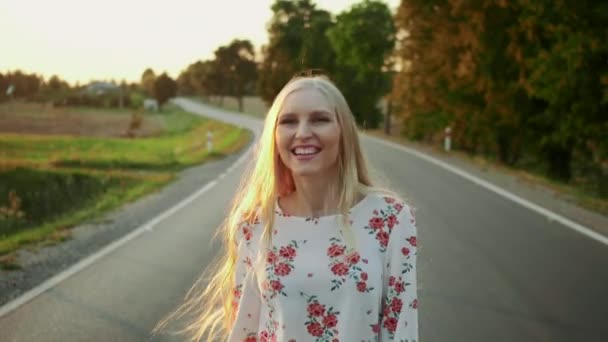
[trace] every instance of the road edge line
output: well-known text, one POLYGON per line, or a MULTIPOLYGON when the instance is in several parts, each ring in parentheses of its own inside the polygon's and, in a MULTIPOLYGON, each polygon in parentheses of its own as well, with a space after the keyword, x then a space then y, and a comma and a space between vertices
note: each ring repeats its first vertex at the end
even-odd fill
POLYGON ((605 236, 589 228, 571 220, 561 215, 514 194, 500 187, 467 172, 459 168, 442 161, 436 158, 405 146, 366 134, 361 134, 366 137, 377 142, 410 154, 443 168, 460 176, 474 183, 529 209, 547 217, 548 219, 556 221, 569 228, 596 241, 604 244, 608 246, 608 237, 605 236))

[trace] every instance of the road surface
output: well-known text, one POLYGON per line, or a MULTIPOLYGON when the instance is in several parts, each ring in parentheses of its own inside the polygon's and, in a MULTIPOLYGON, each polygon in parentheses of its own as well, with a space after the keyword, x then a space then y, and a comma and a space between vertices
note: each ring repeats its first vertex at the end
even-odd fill
MULTIPOLYGON (((608 245, 585 235, 432 163, 368 137, 362 139, 370 162, 396 190, 406 195, 410 204, 416 208, 419 233, 419 252, 418 271, 420 306, 420 341, 519 341, 608 341, 608 245)), ((119 247, 92 261, 87 266, 0 318, 0 341, 151 341, 149 332, 156 322, 180 301, 187 290, 218 249, 212 242, 215 227, 219 225, 243 168, 240 164, 171 213, 160 218, 119 247)), ((179 98, 176 103, 191 111, 244 126, 259 132, 262 121, 249 117, 232 114, 179 98)), ((155 336, 152 340, 181 340, 170 336, 155 336)))

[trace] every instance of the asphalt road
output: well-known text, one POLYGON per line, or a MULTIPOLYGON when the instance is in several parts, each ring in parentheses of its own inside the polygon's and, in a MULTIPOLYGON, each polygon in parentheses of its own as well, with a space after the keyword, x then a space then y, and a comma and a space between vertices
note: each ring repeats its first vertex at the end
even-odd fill
MULTIPOLYGON (((405 195, 417 210, 419 237, 418 273, 420 305, 420 341, 608 341, 608 245, 588 237, 436 165, 370 138, 363 138, 364 146, 371 163, 395 189, 405 195)), ((176 305, 201 271, 210 261, 217 247, 211 240, 242 172, 242 164, 226 174, 212 187, 119 247, 0 318, 0 341, 150 341, 149 333, 155 322, 176 305)), ((235 116, 182 99, 177 102, 188 109, 233 122, 256 130, 261 128, 261 121, 249 117, 235 116)), ((168 336, 159 336, 152 340, 173 340, 168 336)))

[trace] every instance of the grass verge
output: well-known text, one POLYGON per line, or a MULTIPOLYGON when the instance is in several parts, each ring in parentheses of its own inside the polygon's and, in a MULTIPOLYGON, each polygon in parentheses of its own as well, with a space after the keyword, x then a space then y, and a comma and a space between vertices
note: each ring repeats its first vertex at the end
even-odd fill
POLYGON ((202 118, 182 111, 175 107, 168 107, 164 113, 152 116, 164 129, 158 136, 132 139, 123 138, 0 133, 0 267, 10 269, 15 267, 14 259, 10 253, 26 245, 57 243, 70 237, 70 228, 84 221, 98 217, 103 213, 157 190, 172 180, 177 172, 183 169, 236 152, 245 146, 252 137, 248 131, 219 122, 202 118), (206 149, 206 135, 209 130, 214 132, 214 151, 209 154, 206 149))

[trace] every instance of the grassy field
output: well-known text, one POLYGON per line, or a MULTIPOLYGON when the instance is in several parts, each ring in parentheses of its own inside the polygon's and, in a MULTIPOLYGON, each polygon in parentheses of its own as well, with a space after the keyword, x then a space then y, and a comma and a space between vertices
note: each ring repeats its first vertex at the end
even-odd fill
POLYGON ((0 105, 0 191, 0 252, 6 268, 11 266, 7 254, 24 245, 36 243, 52 243, 69 238, 70 227, 160 188, 171 180, 179 170, 236 152, 249 142, 250 135, 247 131, 219 122, 201 118, 167 105, 162 113, 140 115, 138 128, 131 131, 133 138, 128 138, 126 133, 137 115, 127 111, 79 109, 56 109, 23 104, 0 105), (206 152, 206 135, 209 130, 214 133, 214 152, 206 152), (24 123, 24 122, 42 121, 31 125, 33 133, 28 133, 24 123))

